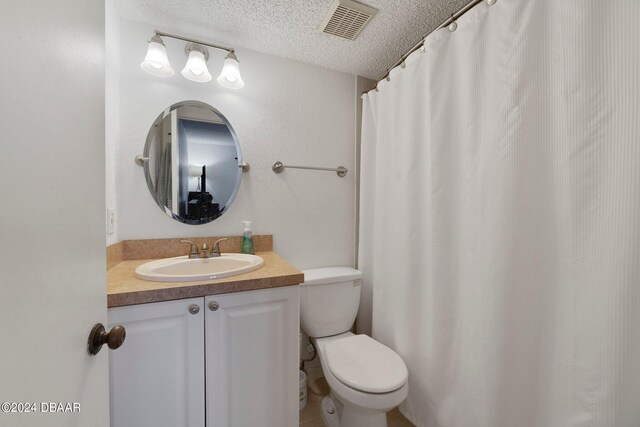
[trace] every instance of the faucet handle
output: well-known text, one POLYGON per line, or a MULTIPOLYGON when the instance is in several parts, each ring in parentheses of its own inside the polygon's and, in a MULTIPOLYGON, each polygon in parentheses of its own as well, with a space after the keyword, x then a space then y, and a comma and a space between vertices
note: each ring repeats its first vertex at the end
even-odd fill
POLYGON ((190 258, 198 258, 199 254, 197 246, 193 241, 189 240, 181 240, 178 242, 183 243, 189 244, 191 245, 190 252, 188 256, 190 258))
POLYGON ((218 257, 221 255, 220 246, 220 242, 229 240, 227 239, 229 238, 223 238, 216 240, 211 251, 211 256, 214 257, 218 257))

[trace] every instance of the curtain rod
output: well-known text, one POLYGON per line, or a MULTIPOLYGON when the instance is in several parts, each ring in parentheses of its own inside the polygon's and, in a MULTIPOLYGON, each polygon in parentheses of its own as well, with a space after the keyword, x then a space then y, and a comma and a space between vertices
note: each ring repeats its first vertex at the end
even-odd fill
MULTIPOLYGON (((425 38, 434 32, 450 25, 472 8, 485 0, 472 0, 464 6, 436 28, 423 36, 419 42, 408 51, 397 61, 389 68, 388 68, 383 76, 376 80, 375 84, 367 91, 362 94, 377 88, 378 84, 389 76, 390 72, 398 66, 404 63, 404 62, 409 55, 419 49, 424 43, 425 38)), ((488 4, 492 5, 497 0, 486 0, 488 4)))

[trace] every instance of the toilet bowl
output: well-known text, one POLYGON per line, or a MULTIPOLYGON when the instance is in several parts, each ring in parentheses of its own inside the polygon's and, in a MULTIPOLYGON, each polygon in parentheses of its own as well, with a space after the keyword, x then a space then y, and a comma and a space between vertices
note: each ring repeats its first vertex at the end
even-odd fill
POLYGON ((408 371, 401 357, 388 347, 365 335, 355 335, 349 332, 357 314, 360 296, 360 280, 363 274, 356 269, 344 267, 330 267, 304 270, 305 281, 301 286, 301 320, 302 328, 314 342, 331 393, 323 401, 323 417, 328 427, 386 427, 386 412, 400 404, 408 394, 408 371))

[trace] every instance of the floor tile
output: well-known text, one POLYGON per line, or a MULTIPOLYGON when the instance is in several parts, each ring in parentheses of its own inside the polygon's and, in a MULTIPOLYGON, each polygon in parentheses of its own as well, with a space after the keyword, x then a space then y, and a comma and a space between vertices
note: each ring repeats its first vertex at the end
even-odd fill
POLYGON ((387 419, 388 427, 416 427, 411 422, 407 420, 397 408, 387 413, 387 419))
MULTIPOLYGON (((313 377, 309 374, 307 392, 307 405, 300 413, 300 427, 325 427, 321 412, 321 404, 323 397, 329 394, 329 388, 324 377, 313 377)), ((416 427, 404 417, 397 408, 387 413, 387 419, 388 427, 416 427)))
POLYGON ((305 408, 300 411, 300 423, 311 420, 315 418, 321 417, 321 406, 322 396, 313 394, 314 393, 308 393, 307 400, 307 404, 305 408))
POLYGON ((326 427, 322 418, 316 418, 318 419, 311 420, 300 424, 300 427, 326 427))

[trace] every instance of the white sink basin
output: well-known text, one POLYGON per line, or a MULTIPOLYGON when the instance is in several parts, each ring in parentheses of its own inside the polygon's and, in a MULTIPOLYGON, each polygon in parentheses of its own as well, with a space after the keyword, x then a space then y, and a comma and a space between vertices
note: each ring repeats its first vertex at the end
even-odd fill
POLYGON ((258 269, 264 264, 264 260, 260 256, 245 254, 227 253, 218 257, 191 259, 185 256, 163 259, 149 262, 141 265, 136 268, 135 273, 137 277, 145 280, 167 282, 184 282, 215 279, 237 275, 258 269))

